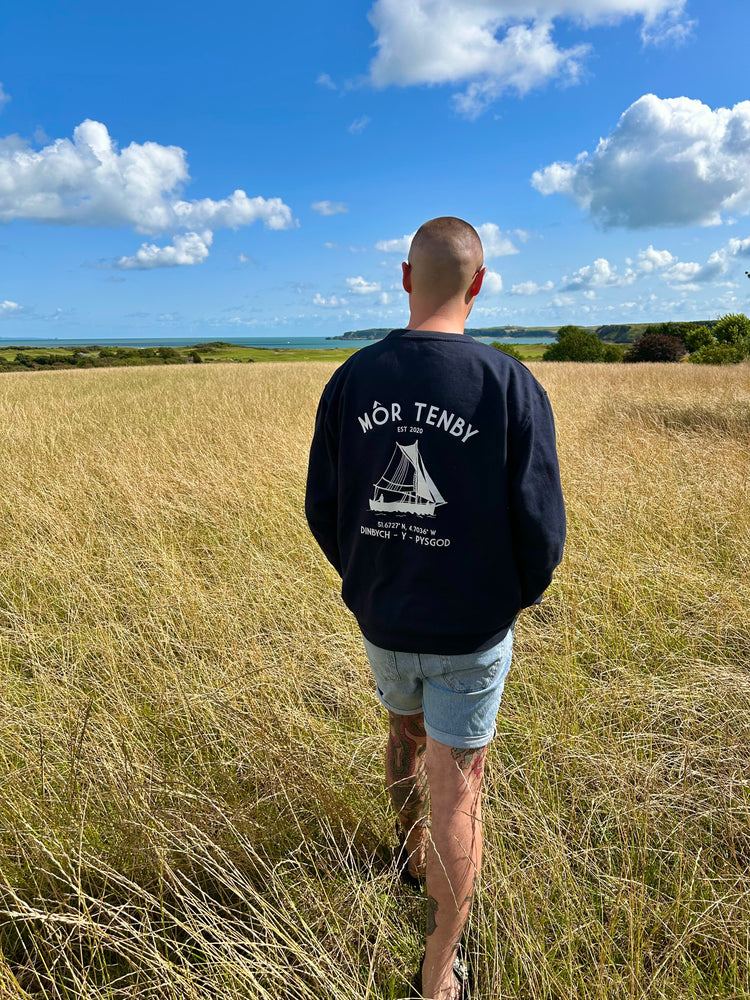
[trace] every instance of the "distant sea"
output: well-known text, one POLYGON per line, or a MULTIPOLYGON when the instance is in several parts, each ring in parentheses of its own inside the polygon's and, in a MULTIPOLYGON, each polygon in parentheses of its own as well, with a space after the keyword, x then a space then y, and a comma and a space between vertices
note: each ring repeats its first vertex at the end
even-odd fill
MULTIPOLYGON (((237 337, 209 336, 202 338, 196 336, 189 338, 170 338, 166 337, 136 338, 125 337, 88 339, 82 338, 29 339, 9 338, 0 339, 0 350, 7 345, 37 347, 58 347, 91 345, 133 347, 157 347, 162 346, 181 347, 218 340, 235 345, 263 348, 300 348, 318 350, 329 350, 337 348, 360 348, 376 342, 371 340, 332 340, 322 337, 237 337)), ((529 336, 511 338, 479 337, 473 338, 487 344, 495 341, 516 344, 550 342, 549 338, 529 336)))

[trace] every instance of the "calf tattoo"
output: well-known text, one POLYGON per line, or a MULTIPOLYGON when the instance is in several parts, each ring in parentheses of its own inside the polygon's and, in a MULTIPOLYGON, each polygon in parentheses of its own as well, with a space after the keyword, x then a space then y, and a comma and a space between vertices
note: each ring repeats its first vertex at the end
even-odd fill
POLYGON ((437 924, 436 919, 438 907, 438 902, 433 896, 427 896, 427 917, 426 936, 430 936, 435 932, 437 924))
MULTIPOLYGON (((468 908, 470 908, 478 882, 478 875, 474 875, 471 887, 467 895, 463 901, 462 907, 467 906, 466 916, 468 916, 468 908)), ((463 928, 454 944, 452 949, 455 953, 459 950, 463 936, 463 928)))
POLYGON ((485 746, 480 748, 451 748, 451 756, 461 770, 465 773, 472 772, 478 779, 482 777, 484 765, 488 747, 485 746))
POLYGON ((474 875, 471 887, 467 895, 464 900, 464 905, 471 904, 479 880, 478 875, 474 875))
POLYGON ((429 799, 424 757, 426 742, 423 715, 411 716, 392 716, 386 755, 386 770, 389 794, 402 826, 407 832, 418 824, 426 821, 429 809, 429 799))

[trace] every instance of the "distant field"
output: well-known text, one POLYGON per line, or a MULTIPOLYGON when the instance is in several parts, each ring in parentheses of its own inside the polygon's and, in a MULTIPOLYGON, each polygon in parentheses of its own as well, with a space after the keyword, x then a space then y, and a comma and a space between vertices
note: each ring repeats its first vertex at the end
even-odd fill
POLYGON ((357 348, 333 348, 324 350, 314 349, 286 348, 261 348, 238 346, 222 348, 213 355, 206 356, 205 360, 212 363, 216 361, 265 362, 310 361, 341 362, 356 352, 357 348))
MULTIPOLYGON (((419 960, 423 915, 420 900, 398 883, 387 861, 394 828, 380 774, 386 725, 378 707, 355 624, 340 602, 336 578, 307 533, 301 508, 307 453, 319 392, 335 367, 330 355, 314 364, 226 364, 12 373, 0 379, 0 768, 0 998, 23 1000, 396 1000, 419 960)), ((524 614, 487 771, 486 862, 468 937, 481 1000, 701 1000, 750 997, 750 366, 544 364, 532 364, 554 406, 570 526, 565 560, 542 607, 524 614)))
POLYGON ((549 345, 549 340, 548 342, 533 344, 513 344, 514 349, 519 353, 524 361, 535 360, 539 360, 549 345))
MULTIPOLYGON (((270 363, 293 361, 321 361, 327 363, 344 361, 359 348, 347 347, 324 349, 248 347, 239 345, 229 345, 224 347, 198 351, 203 363, 210 364, 229 361, 243 363, 251 362, 270 363)), ((73 356, 71 348, 63 347, 50 348, 33 346, 23 349, 22 353, 32 358, 40 356, 50 356, 63 362, 70 361, 73 356)), ((524 359, 533 359, 540 358, 547 344, 513 344, 514 348, 521 353, 524 359)), ((0 349, 0 365, 11 363, 19 352, 18 348, 0 349)), ((175 349, 181 357, 186 358, 192 353, 193 348, 188 346, 175 349)), ((98 351, 91 351, 91 357, 98 357, 98 351)))
MULTIPOLYGON (((324 350, 314 350, 274 348, 258 348, 234 347, 222 349, 221 353, 216 355, 216 360, 231 360, 244 361, 248 360, 264 362, 293 361, 310 361, 339 362, 344 360, 358 349, 354 348, 336 348, 324 350)), ((524 360, 540 359, 550 340, 545 343, 531 344, 521 344, 513 343, 511 346, 522 354, 524 360)))
MULTIPOLYGON (((233 345, 206 351, 199 351, 203 363, 211 363, 226 361, 249 362, 310 361, 343 361, 357 349, 355 348, 334 348, 326 350, 286 348, 261 348, 233 345)), ((21 351, 33 358, 39 355, 49 355, 67 362, 72 356, 72 349, 64 347, 52 348, 32 346, 21 351)), ((12 361, 19 352, 17 348, 9 349, 0 349, 0 364, 12 361)), ((190 355, 193 347, 183 347, 175 349, 183 358, 190 355)), ((98 357, 98 351, 92 351, 92 357, 98 357)))

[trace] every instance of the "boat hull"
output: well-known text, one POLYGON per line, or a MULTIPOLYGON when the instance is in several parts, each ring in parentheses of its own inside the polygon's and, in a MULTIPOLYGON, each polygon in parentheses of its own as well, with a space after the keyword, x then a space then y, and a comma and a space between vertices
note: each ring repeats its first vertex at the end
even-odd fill
POLYGON ((391 502, 387 501, 371 499, 369 502, 370 508, 373 512, 382 513, 391 513, 416 514, 419 516, 433 516, 435 511, 435 503, 431 502, 422 502, 418 503, 405 501, 395 501, 391 502))

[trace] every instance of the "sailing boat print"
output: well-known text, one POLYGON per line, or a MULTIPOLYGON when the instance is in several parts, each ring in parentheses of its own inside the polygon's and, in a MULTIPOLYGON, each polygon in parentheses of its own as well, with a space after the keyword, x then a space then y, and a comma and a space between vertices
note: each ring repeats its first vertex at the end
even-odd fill
POLYGON ((374 485, 374 496, 369 502, 370 510, 377 512, 400 513, 415 513, 419 515, 434 515, 435 508, 446 503, 427 471, 418 450, 418 440, 410 445, 403 445, 397 442, 392 456, 384 473, 374 485))

